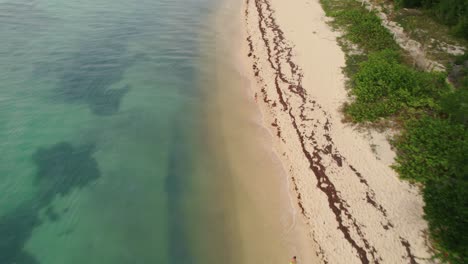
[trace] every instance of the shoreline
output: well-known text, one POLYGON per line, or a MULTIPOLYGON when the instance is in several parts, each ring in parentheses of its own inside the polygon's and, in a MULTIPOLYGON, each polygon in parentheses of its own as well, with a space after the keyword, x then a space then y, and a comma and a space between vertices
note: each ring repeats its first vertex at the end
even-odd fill
POLYGON ((344 55, 336 40, 337 35, 326 23, 327 19, 318 0, 285 3, 279 0, 245 0, 244 5, 244 17, 245 39, 242 51, 246 73, 250 75, 254 97, 261 111, 265 125, 274 139, 273 149, 288 172, 288 180, 291 185, 290 191, 295 197, 297 210, 301 211, 301 219, 307 227, 307 231, 316 245, 315 256, 322 263, 397 263, 401 261, 412 263, 431 263, 431 255, 424 233, 428 225, 423 219, 423 201, 417 189, 399 180, 395 172, 389 168, 394 156, 384 135, 373 131, 372 135, 377 138, 381 155, 386 159, 379 159, 372 150, 370 140, 341 121, 340 107, 348 100, 344 84, 345 78, 341 71, 344 66, 344 55))
MULTIPOLYGON (((220 204, 223 208, 217 208, 213 216, 218 217, 224 221, 225 256, 222 260, 223 263, 287 263, 292 255, 310 251, 314 245, 308 236, 307 229, 298 216, 288 186, 287 175, 279 158, 272 146, 274 138, 269 129, 264 126, 262 115, 252 96, 250 73, 245 71, 243 54, 238 51, 243 45, 243 4, 237 1, 223 1, 219 7, 219 12, 207 22, 214 26, 215 40, 214 46, 202 52, 201 71, 199 83, 206 89, 202 92, 204 104, 201 111, 206 129, 203 130, 200 140, 219 166, 216 170, 207 173, 217 176, 208 183, 216 188, 215 193, 207 195, 206 200, 215 199, 213 204, 220 204)), ((221 261, 202 257, 209 255, 210 247, 196 250, 201 253, 201 262, 213 263, 221 261)), ((210 223, 206 223, 194 237, 202 236, 210 230, 210 223)), ((215 248, 219 242, 213 241, 215 248)), ((211 161, 199 162, 203 164, 211 161)), ((314 263, 318 261, 308 261, 314 263)))

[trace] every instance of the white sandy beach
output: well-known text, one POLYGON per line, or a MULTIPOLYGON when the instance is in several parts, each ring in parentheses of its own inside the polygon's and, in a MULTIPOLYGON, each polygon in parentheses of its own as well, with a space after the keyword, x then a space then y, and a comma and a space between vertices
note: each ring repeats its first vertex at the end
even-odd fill
POLYGON ((345 78, 341 70, 345 63, 344 55, 336 41, 337 35, 327 24, 327 20, 318 0, 245 0, 243 21, 245 30, 243 50, 245 74, 251 79, 252 100, 256 101, 262 114, 264 124, 269 130, 273 138, 273 149, 287 172, 287 178, 301 224, 308 238, 301 249, 314 253, 296 252, 301 263, 432 263, 431 256, 425 233, 428 224, 423 220, 423 201, 418 189, 399 179, 397 174, 390 168, 394 155, 384 135, 376 132, 368 133, 360 132, 350 125, 341 122, 342 116, 339 109, 348 98, 345 88, 345 78))
MULTIPOLYGON (((215 172, 216 177, 208 179, 209 184, 216 187, 215 193, 208 195, 202 203, 207 205, 214 217, 199 229, 194 237, 207 237, 219 221, 223 222, 223 237, 226 241, 224 256, 209 253, 223 241, 212 241, 207 244, 198 244, 196 252, 201 252, 200 263, 271 264, 287 263, 293 254, 301 254, 302 259, 312 260, 306 263, 319 263, 314 250, 315 244, 308 235, 306 223, 301 220, 294 198, 288 187, 289 182, 281 162, 272 146, 275 139, 270 135, 270 131, 263 123, 261 111, 253 99, 250 87, 251 73, 245 70, 245 54, 239 52, 239 47, 244 46, 244 7, 241 1, 220 1, 218 12, 206 22, 215 28, 215 45, 204 47, 201 63, 200 86, 205 88, 202 108, 204 128, 200 139, 206 150, 218 159, 219 168, 215 172)), ((205 163, 211 161, 201 161, 198 175, 207 175, 205 163)))

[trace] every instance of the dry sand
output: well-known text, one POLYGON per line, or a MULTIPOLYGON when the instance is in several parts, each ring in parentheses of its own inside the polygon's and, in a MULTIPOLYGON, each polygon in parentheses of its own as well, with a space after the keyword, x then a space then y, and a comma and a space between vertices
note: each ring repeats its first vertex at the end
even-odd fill
POLYGON ((300 248, 308 247, 305 251, 311 251, 313 256, 306 255, 304 250, 297 252, 301 263, 430 263, 431 254, 425 236, 427 224, 423 219, 423 202, 418 189, 399 179, 397 174, 389 167, 394 156, 384 135, 372 131, 372 138, 341 122, 342 115, 338 110, 347 99, 342 68, 345 64, 344 55, 336 41, 337 34, 333 32, 327 24, 327 20, 318 0, 245 0, 243 19, 245 34, 242 38, 245 42, 242 49, 244 71, 251 79, 252 100, 257 102, 265 125, 273 138, 273 149, 287 173, 287 182, 297 211, 300 216, 297 221, 304 225, 303 231, 309 238, 300 248))
POLYGON ((274 140, 268 129, 264 126, 259 108, 252 98, 249 85, 251 81, 250 72, 246 72, 243 66, 245 55, 238 52, 240 47, 244 44, 243 33, 244 14, 242 1, 219 1, 219 12, 207 22, 215 27, 214 46, 202 45, 207 49, 201 51, 200 86, 204 88, 202 115, 199 119, 204 120, 202 134, 199 138, 207 153, 199 156, 211 158, 195 162, 200 165, 196 184, 204 184, 199 189, 211 191, 199 202, 207 205, 207 211, 212 215, 211 219, 201 226, 192 237, 209 237, 211 242, 195 244, 195 252, 199 252, 196 260, 200 263, 247 264, 278 264, 287 263, 293 254, 301 254, 302 263, 318 263, 314 250, 315 245, 308 234, 306 225, 300 218, 294 199, 289 191, 287 176, 281 162, 271 147, 274 140))

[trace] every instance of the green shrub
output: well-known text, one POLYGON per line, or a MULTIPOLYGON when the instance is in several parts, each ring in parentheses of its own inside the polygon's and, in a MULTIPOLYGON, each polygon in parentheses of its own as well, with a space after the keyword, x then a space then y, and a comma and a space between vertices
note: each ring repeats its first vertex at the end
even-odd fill
MULTIPOLYGON (((468 247, 468 154, 468 77, 461 81, 461 88, 452 91, 446 82, 444 74, 419 72, 399 59, 402 52, 395 43, 390 33, 383 27, 375 14, 366 10, 355 1, 345 0, 321 0, 329 16, 335 17, 335 24, 345 30, 345 39, 350 40, 364 50, 364 54, 356 55, 347 54, 347 66, 344 71, 350 76, 351 93, 355 98, 354 102, 345 107, 345 111, 355 122, 372 121, 394 115, 411 119, 405 124, 401 134, 393 143, 397 151, 395 168, 403 178, 424 184, 425 216, 429 224, 430 234, 435 246, 438 250, 440 259, 456 264, 468 263, 467 257, 468 247)), ((395 0, 402 5, 437 9, 441 16, 453 12, 453 4, 459 4, 467 0, 395 0), (451 6, 443 6, 452 2, 451 6)), ((466 32, 468 27, 457 18, 456 22, 450 22, 455 32, 466 32)), ((464 63, 468 55, 457 59, 458 66, 464 63)), ((461 8, 458 17, 464 12, 461 8)))
POLYGON ((454 64, 455 63, 457 65, 462 65, 466 62, 464 61, 468 61, 468 53, 465 53, 462 55, 455 56, 454 64))
POLYGON ((468 85, 464 84, 467 86, 464 86, 454 92, 447 95, 441 101, 441 105, 444 112, 453 123, 463 124, 464 126, 468 127, 468 85))
POLYGON ((409 121, 404 132, 401 137, 397 139, 395 146, 398 152, 395 168, 403 178, 413 181, 425 183, 424 198, 426 205, 424 209, 426 218, 429 224, 431 236, 440 252, 440 257, 453 263, 466 263, 467 259, 468 245, 468 158, 468 132, 464 125, 439 118, 425 117, 418 120, 409 121))
POLYGON ((431 237, 436 243, 435 244, 440 252, 439 257, 453 264, 463 264, 468 262, 468 207, 467 203, 468 199, 468 170, 466 160, 464 164, 453 164, 458 166, 459 174, 439 180, 431 180, 427 181, 424 189, 424 198, 426 205, 424 208, 425 213, 425 217, 428 221, 431 237))
POLYGON ((468 39, 468 18, 466 17, 461 18, 459 21, 452 29, 453 34, 461 38, 468 39))
POLYGON ((402 111, 423 110, 439 110, 437 99, 449 91, 443 74, 420 72, 413 69, 401 63, 398 52, 393 50, 383 50, 383 51, 370 54, 368 60, 360 64, 359 70, 352 78, 353 85, 351 93, 355 96, 355 101, 345 108, 345 112, 349 114, 355 121, 374 121, 382 117, 386 117, 394 115, 402 111))
POLYGON ((454 174, 458 168, 452 166, 450 161, 452 153, 461 153, 463 147, 463 143, 467 135, 463 125, 451 123, 447 120, 429 117, 425 117, 418 120, 411 121, 406 124, 404 133, 396 142, 396 148, 398 152, 395 169, 399 172, 401 177, 414 181, 426 183, 429 180, 439 180, 445 178, 447 174, 454 174))
POLYGON ((411 8, 418 7, 422 7, 426 9, 429 13, 442 23, 447 25, 451 27, 455 35, 468 39, 468 1, 464 0, 395 0, 396 5, 400 7, 407 7, 411 8))
POLYGON ((330 13, 335 19, 336 23, 346 28, 345 38, 360 46, 362 48, 367 52, 378 51, 384 49, 397 49, 399 48, 390 32, 386 28, 381 25, 381 21, 374 12, 370 12, 363 7, 358 8, 360 9, 348 9, 330 13))
POLYGON ((409 7, 407 8, 421 7, 422 5, 422 0, 395 0, 395 4, 399 7, 409 7))

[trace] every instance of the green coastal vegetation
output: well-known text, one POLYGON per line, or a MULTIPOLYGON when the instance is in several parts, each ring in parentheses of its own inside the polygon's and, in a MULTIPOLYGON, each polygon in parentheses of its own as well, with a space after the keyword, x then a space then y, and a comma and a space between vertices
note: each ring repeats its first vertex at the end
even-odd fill
MULTIPOLYGON (((452 83, 447 82, 448 73, 434 72, 426 72, 414 66, 413 59, 397 45, 390 32, 382 26, 379 17, 365 8, 360 1, 352 0, 320 0, 328 16, 334 18, 332 25, 344 32, 340 42, 345 50, 347 64, 344 70, 348 77, 349 92, 353 99, 351 103, 346 104, 343 109, 346 119, 355 123, 396 128, 401 132, 391 142, 397 153, 394 168, 402 178, 421 186, 425 203, 425 217, 429 224, 430 237, 433 245, 435 256, 445 262, 456 264, 468 263, 468 96, 468 56, 453 57, 448 67, 449 72, 456 72, 455 77, 450 79, 452 83)), ((460 0, 437 1, 433 0, 398 0, 398 6, 426 8, 433 15, 433 19, 449 26, 454 34, 466 37, 468 21, 466 18, 468 1, 460 0)))
POLYGON ((422 8, 432 16, 437 21, 450 27, 451 30, 454 35, 467 39, 468 39, 468 1, 464 0, 394 0, 398 7, 418 8, 422 8))

